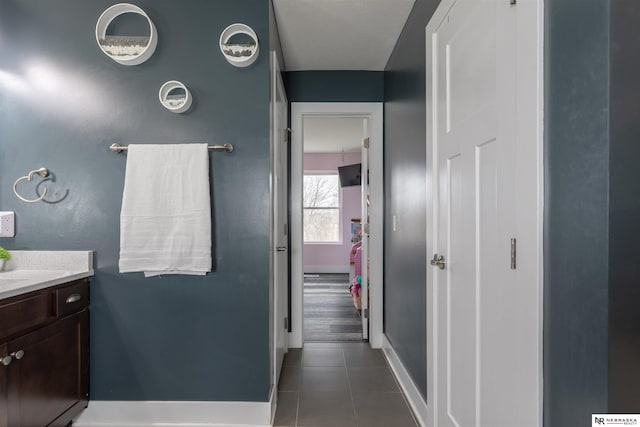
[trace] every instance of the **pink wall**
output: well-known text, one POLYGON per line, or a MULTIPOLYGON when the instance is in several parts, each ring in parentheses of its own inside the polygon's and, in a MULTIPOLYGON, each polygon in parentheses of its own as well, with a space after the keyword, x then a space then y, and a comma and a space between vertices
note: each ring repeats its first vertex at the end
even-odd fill
MULTIPOLYGON (((342 188, 342 244, 304 244, 303 251, 304 266, 307 273, 322 272, 348 272, 349 262, 349 253, 351 246, 350 222, 352 218, 361 218, 361 186, 355 186, 342 188)), ((361 155, 358 151, 353 153, 312 153, 304 154, 304 171, 337 171, 337 167, 361 162, 361 155)))

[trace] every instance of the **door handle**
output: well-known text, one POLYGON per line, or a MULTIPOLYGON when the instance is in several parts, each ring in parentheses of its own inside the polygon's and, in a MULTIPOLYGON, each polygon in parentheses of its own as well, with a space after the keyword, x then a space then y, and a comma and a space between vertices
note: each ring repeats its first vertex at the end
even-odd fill
POLYGON ((438 256, 438 254, 434 254, 434 256, 430 263, 432 266, 436 266, 443 271, 446 267, 446 263, 443 255, 438 256))
POLYGON ((75 293, 66 298, 66 303, 69 304, 77 302, 81 300, 81 295, 77 293, 75 293))
POLYGON ((278 252, 283 252, 287 250, 287 247, 285 246, 280 246, 276 247, 276 249, 278 252))

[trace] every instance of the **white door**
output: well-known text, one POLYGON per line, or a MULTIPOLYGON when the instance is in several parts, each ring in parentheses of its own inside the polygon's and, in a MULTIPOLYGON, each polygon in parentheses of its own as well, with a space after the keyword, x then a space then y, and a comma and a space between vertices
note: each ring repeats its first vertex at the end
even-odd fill
POLYGON ((459 0, 448 2, 452 5, 433 33, 430 61, 433 67, 432 114, 434 251, 432 263, 435 310, 435 424, 439 427, 540 427, 539 406, 539 348, 537 300, 530 297, 536 278, 519 275, 518 270, 537 261, 532 258, 513 259, 511 249, 536 243, 520 239, 516 223, 516 204, 532 196, 534 210, 536 195, 516 194, 516 77, 515 8, 506 0, 459 0))
POLYGON ((287 242, 288 238, 288 202, 287 149, 289 137, 288 122, 288 108, 286 95, 278 63, 274 52, 272 62, 273 69, 272 78, 273 133, 272 137, 273 145, 273 243, 274 319, 274 349, 275 353, 274 362, 274 383, 277 384, 282 366, 284 356, 288 348, 288 271, 289 267, 287 242))
POLYGON ((361 275, 362 279, 361 288, 361 306, 362 336, 365 341, 369 339, 370 296, 369 287, 370 280, 369 257, 370 217, 369 212, 370 189, 369 188, 369 167, 370 119, 366 117, 363 121, 363 130, 364 134, 362 148, 361 152, 362 156, 361 165, 361 215, 362 233, 361 256, 361 275))

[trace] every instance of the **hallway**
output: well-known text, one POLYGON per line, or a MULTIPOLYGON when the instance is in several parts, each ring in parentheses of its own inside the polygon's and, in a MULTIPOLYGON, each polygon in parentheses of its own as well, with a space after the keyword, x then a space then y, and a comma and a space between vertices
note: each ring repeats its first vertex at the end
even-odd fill
POLYGON ((417 425, 401 391, 397 384, 381 350, 372 350, 367 343, 305 343, 304 349, 290 349, 284 361, 279 387, 278 406, 274 423, 274 427, 416 427, 417 425))

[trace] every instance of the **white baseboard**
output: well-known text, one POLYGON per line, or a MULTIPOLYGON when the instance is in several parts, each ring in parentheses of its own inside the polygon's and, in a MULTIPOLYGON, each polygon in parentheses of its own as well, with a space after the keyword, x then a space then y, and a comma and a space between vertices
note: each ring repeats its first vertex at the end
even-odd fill
POLYGON ((349 264, 345 265, 324 265, 320 266, 312 265, 305 265, 303 270, 305 274, 309 274, 318 273, 322 274, 331 273, 349 273, 349 264))
POLYGON ((428 408, 427 404, 423 396, 399 358, 386 336, 383 336, 383 351, 390 366, 398 381, 417 420, 421 427, 426 427, 428 408))
POLYGON ((277 393, 271 393, 271 400, 267 402, 207 402, 185 401, 90 401, 88 407, 73 423, 73 427, 206 427, 264 427, 271 426, 275 408, 277 393))

